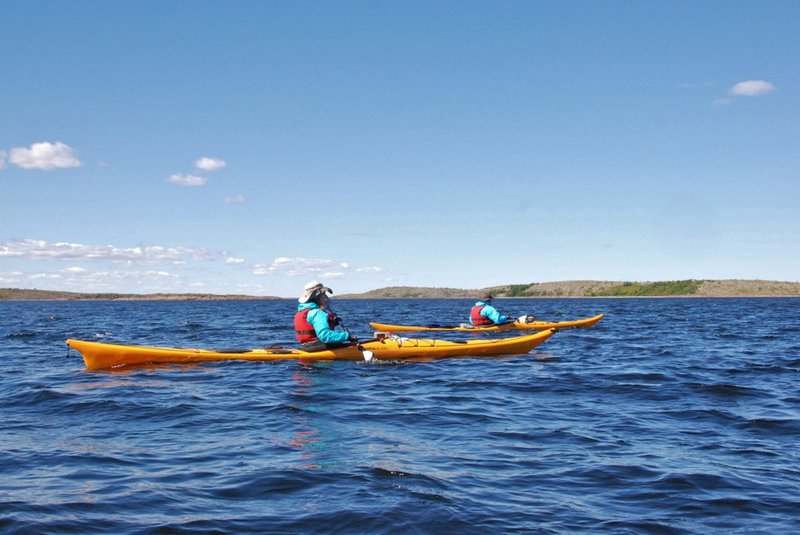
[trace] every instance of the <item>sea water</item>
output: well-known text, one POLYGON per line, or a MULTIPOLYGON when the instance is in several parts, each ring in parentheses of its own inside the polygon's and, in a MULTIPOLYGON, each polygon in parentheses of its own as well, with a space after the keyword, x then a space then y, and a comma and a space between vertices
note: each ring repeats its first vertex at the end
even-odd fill
MULTIPOLYGON (((560 331, 527 356, 441 360, 421 363, 326 363, 234 361, 196 365, 167 365, 87 372, 79 355, 63 343, 68 338, 134 344, 197 347, 256 347, 293 343, 294 301, 70 302, 0 302, 0 533, 543 533, 800 533, 800 299, 562 299, 496 300, 495 305, 507 315, 535 314, 539 319, 564 320, 606 313, 595 328, 560 331)), ((334 300, 349 330, 368 339, 370 321, 411 324, 465 322, 471 300, 334 300)), ((464 339, 474 334, 442 335, 464 339)))

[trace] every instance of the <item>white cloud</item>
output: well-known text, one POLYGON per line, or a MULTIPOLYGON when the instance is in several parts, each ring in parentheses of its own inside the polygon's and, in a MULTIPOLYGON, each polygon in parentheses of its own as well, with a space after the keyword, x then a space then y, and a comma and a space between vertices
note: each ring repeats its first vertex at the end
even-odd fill
POLYGON ((37 273, 35 274, 31 274, 26 277, 30 280, 41 280, 56 279, 60 279, 61 275, 57 273, 37 273))
POLYGON ((20 280, 24 273, 17 271, 14 272, 0 272, 0 283, 5 284, 18 284, 20 280))
POLYGON ((6 151, 0 150, 0 169, 3 169, 5 166, 6 151))
POLYGON ((376 273, 381 272, 384 270, 382 268, 375 266, 368 266, 370 267, 366 267, 358 268, 357 267, 356 272, 365 273, 376 273))
POLYGON ((313 259, 298 257, 291 258, 283 257, 277 257, 269 267, 257 266, 262 272, 265 268, 267 273, 282 273, 288 276, 297 276, 307 274, 321 274, 338 265, 335 261, 328 259, 313 259))
POLYGON ((10 257, 39 260, 61 260, 106 261, 129 264, 172 264, 189 260, 214 260, 219 256, 204 249, 197 249, 181 247, 146 246, 142 247, 122 248, 111 245, 91 245, 63 242, 52 243, 42 240, 25 239, 0 243, 0 257, 10 257))
POLYGON ((227 163, 222 159, 203 157, 195 161, 195 166, 199 169, 207 171, 214 171, 226 167, 227 163))
POLYGON ((739 82, 730 89, 730 94, 737 96, 757 96, 767 94, 775 90, 776 88, 772 83, 762 80, 748 80, 750 81, 739 82))
POLYGON ((302 275, 326 279, 342 277, 351 272, 362 273, 383 271, 378 267, 353 268, 346 262, 340 262, 329 259, 318 259, 298 257, 277 257, 270 265, 260 264, 254 265, 253 274, 258 275, 283 275, 293 277, 302 275))
POLYGON ((260 276, 273 274, 275 272, 269 268, 271 267, 261 264, 256 264, 253 268, 252 274, 260 276))
POLYGON ((189 174, 184 174, 178 173, 172 175, 168 177, 167 181, 173 184, 190 187, 197 186, 202 186, 209 182, 207 178, 189 174))
POLYGON ((238 195, 226 197, 224 199, 225 204, 240 204, 246 202, 246 200, 244 196, 240 194, 238 194, 238 195))
POLYGON ((80 161, 75 155, 76 150, 63 143, 59 142, 53 143, 47 142, 33 143, 30 148, 12 148, 9 153, 9 160, 12 164, 24 169, 31 169, 52 170, 58 168, 66 168, 77 167, 81 165, 80 161))
MULTIPOLYGON (((64 277, 60 277, 65 285, 78 287, 82 291, 118 291, 122 287, 131 283, 137 284, 167 281, 175 282, 180 279, 179 275, 170 273, 162 270, 126 271, 113 270, 115 271, 86 271, 79 273, 66 273, 64 277)), ((55 273, 51 275, 59 275, 55 273)))
POLYGON ((331 258, 275 257, 273 261, 253 266, 245 255, 239 256, 231 251, 210 251, 200 248, 142 245, 126 247, 111 244, 101 245, 70 242, 52 242, 34 239, 0 241, 0 265, 7 269, 0 272, 0 287, 30 287, 68 291, 134 293, 185 292, 198 287, 192 285, 199 282, 208 285, 209 292, 230 293, 223 283, 209 283, 216 276, 224 277, 228 282, 240 277, 253 280, 246 283, 249 292, 275 294, 274 284, 300 285, 312 279, 335 281, 338 287, 351 278, 361 281, 374 278, 376 274, 383 271, 380 267, 367 265, 361 266, 331 258), (31 268, 20 271, 8 267, 28 261, 31 268), (258 284, 258 280, 267 282, 268 289, 258 284))
POLYGON ((89 292, 145 292, 150 293, 183 291, 180 287, 181 279, 180 275, 161 270, 107 270, 93 271, 77 268, 66 268, 66 269, 41 272, 17 273, 0 273, 0 281, 8 281, 16 286, 58 290, 89 292), (4 277, 14 275, 14 280, 4 277))

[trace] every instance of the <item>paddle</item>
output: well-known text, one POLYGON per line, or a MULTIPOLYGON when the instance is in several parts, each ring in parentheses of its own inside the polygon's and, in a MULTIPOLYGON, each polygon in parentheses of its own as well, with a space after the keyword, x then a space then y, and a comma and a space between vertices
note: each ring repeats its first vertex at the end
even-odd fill
POLYGON ((358 342, 357 345, 358 348, 362 353, 366 362, 371 362, 374 358, 374 354, 371 350, 364 349, 363 344, 384 340, 391 335, 389 333, 381 332, 376 332, 374 338, 367 340, 358 342))
POLYGON ((324 305, 321 304, 321 309, 333 315, 334 323, 333 327, 335 328, 338 326, 349 334, 350 332, 345 325, 343 319, 337 314, 333 311, 329 301, 326 298, 324 305))
MULTIPOLYGON (((321 304, 321 308, 334 315, 336 319, 336 323, 334 327, 339 326, 352 337, 354 337, 347 328, 340 316, 333 311, 329 301, 326 298, 324 305, 321 304)), ((373 360, 374 356, 373 352, 363 348, 362 344, 365 343, 378 340, 378 338, 371 340, 367 340, 363 342, 358 342, 358 340, 355 341, 356 348, 360 350, 364 358, 365 362, 370 362, 373 360)))

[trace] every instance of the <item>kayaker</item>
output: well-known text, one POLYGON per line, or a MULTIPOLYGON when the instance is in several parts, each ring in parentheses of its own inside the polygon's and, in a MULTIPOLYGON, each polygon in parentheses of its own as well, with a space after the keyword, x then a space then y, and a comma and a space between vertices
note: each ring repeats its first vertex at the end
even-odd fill
POLYGON ((510 320, 505 316, 500 314, 491 303, 494 297, 491 293, 486 293, 475 303, 470 312, 470 324, 477 327, 495 325, 505 323, 510 320))
POLYGON ((524 315, 517 318, 510 318, 499 313, 492 305, 493 295, 489 293, 485 293, 475 304, 472 308, 470 314, 470 324, 475 327, 485 327, 493 325, 497 325, 509 322, 530 323, 535 321, 535 316, 531 315, 524 315))
POLYGON ((357 338, 344 329, 340 318, 330 310, 328 294, 333 294, 332 290, 318 281, 312 281, 305 285, 303 294, 298 300, 299 304, 294 319, 294 326, 297 339, 304 351, 317 351, 345 346, 357 342, 357 338), (340 326, 343 330, 335 330, 335 326, 340 326))

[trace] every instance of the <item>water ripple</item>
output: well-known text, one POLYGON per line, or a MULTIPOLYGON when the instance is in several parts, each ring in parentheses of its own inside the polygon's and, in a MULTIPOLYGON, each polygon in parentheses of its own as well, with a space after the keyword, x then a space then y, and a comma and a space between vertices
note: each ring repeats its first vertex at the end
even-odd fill
MULTIPOLYGON (((538 299, 502 301, 506 312, 563 320, 605 312, 607 317, 594 329, 561 331, 530 355, 415 363, 293 362, 150 366, 95 373, 85 371, 79 355, 65 351, 67 337, 166 346, 249 347, 292 343, 293 301, 138 303, 132 302, 0 303, 0 403, 1 531, 11 533, 553 533, 793 533, 800 530, 800 391, 797 387, 800 313, 796 300, 698 299, 538 299)), ((369 337, 368 321, 460 322, 470 300, 339 300, 336 309, 363 338, 369 337)))

